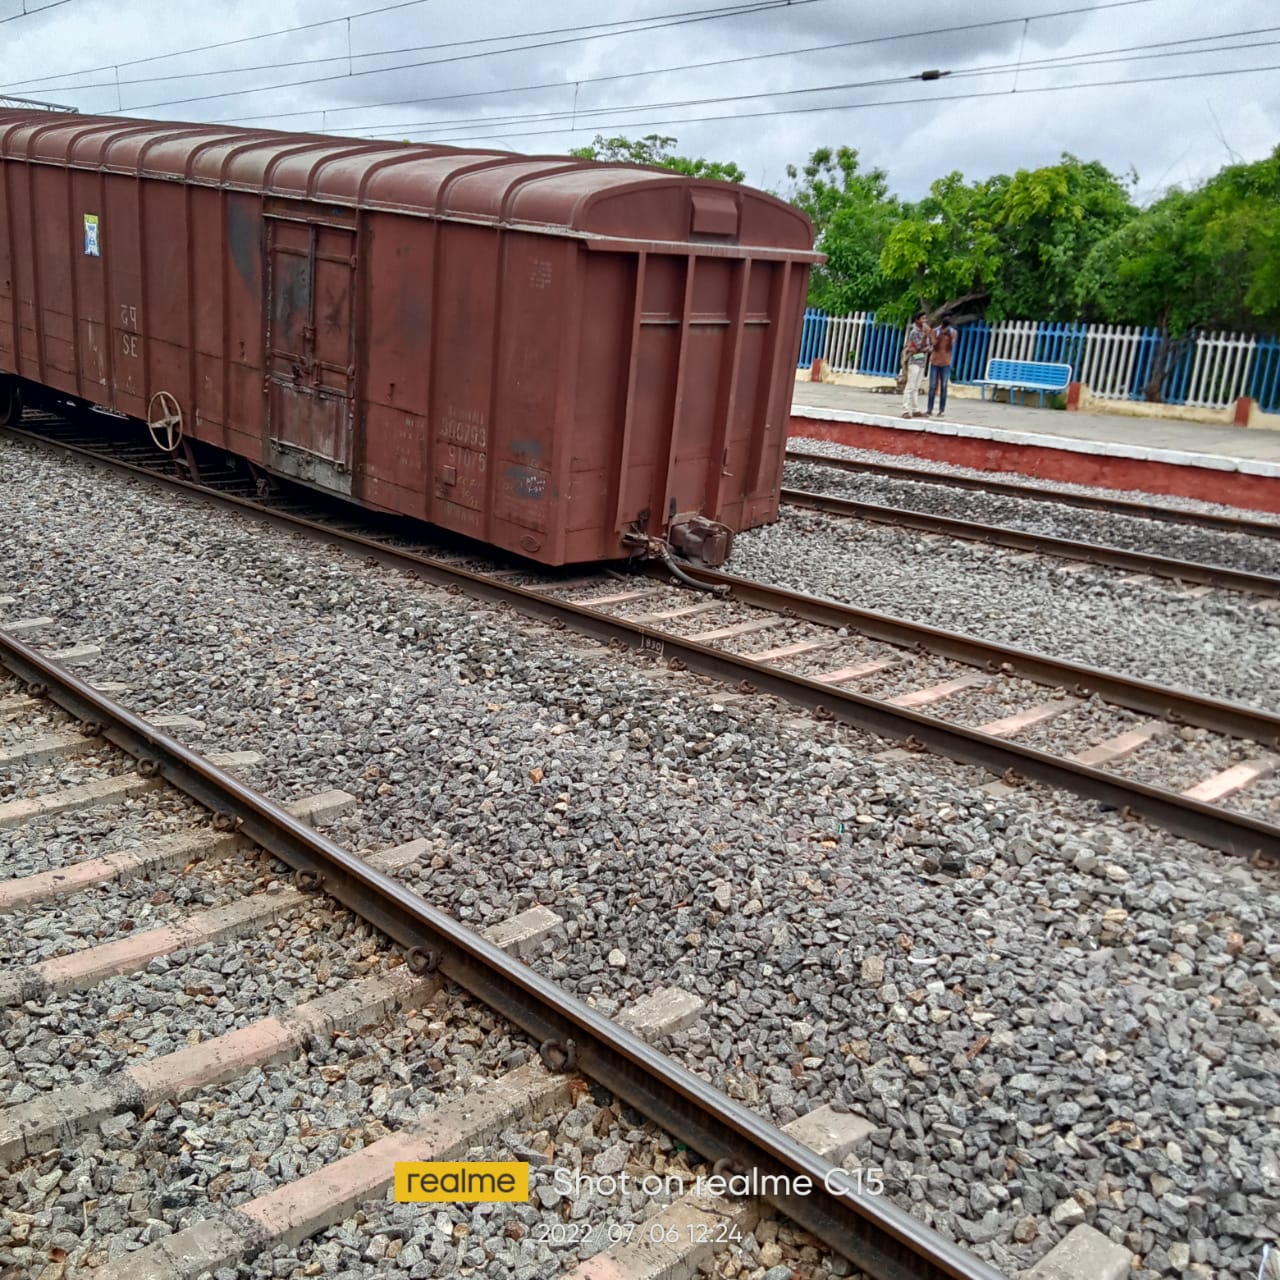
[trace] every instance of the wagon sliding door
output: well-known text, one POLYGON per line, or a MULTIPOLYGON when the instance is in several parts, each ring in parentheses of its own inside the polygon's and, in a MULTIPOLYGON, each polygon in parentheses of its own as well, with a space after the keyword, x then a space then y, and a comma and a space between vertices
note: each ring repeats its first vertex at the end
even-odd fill
POLYGON ((351 494, 355 363, 353 336, 356 237, 355 228, 266 217, 268 270, 267 393, 267 445, 264 462, 275 470, 341 493, 351 494))

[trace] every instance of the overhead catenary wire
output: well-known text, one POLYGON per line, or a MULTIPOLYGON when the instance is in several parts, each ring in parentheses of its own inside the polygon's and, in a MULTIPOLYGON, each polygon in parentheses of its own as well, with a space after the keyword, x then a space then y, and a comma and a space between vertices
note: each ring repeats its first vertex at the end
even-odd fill
MULTIPOLYGON (((566 128, 539 128, 512 132, 511 125, 548 123, 565 120, 600 129, 628 129, 656 124, 674 124, 798 114, 816 111, 836 111, 1003 96, 1008 90, 988 91, 793 107, 743 113, 685 116, 661 120, 621 120, 606 123, 596 118, 605 115, 625 115, 629 117, 642 113, 809 94, 841 92, 925 80, 993 75, 1016 66, 1023 72, 1057 70, 1144 59, 1225 53, 1280 43, 1275 41, 1205 47, 1210 41, 1242 38, 1277 31, 1278 27, 1258 28, 1070 54, 1059 54, 1039 59, 1021 60, 1016 64, 997 64, 847 83, 713 98, 590 107, 576 103, 576 111, 552 111, 403 123, 391 125, 351 126, 336 131, 371 136, 425 129, 466 130, 447 134, 447 138, 466 141, 498 136, 494 133, 476 132, 500 128, 510 137, 543 136, 566 133, 566 128), (1203 46, 1196 48, 1174 48, 1187 45, 1203 46), (1156 48, 1166 52, 1146 52, 1156 48)), ((470 58, 494 57, 531 48, 576 43, 582 40, 642 32, 658 25, 680 25, 692 21, 708 21, 715 17, 747 15, 804 4, 817 3, 821 0, 752 0, 748 4, 623 20, 593 24, 586 28, 558 28, 424 46, 411 46, 403 52, 472 46, 572 31, 570 38, 551 40, 529 46, 512 46, 479 50, 457 57, 381 67, 351 73, 350 60, 392 56, 402 50, 386 50, 364 54, 343 53, 320 61, 346 63, 348 73, 244 88, 227 93, 117 108, 124 113, 189 102, 209 101, 223 97, 269 92, 310 84, 394 72, 470 58), (601 27, 624 27, 627 31, 596 31, 601 27)), ((579 89, 583 85, 741 63, 910 38, 1000 26, 1104 10, 1125 8, 1154 0, 1110 0, 1104 3, 996 19, 987 19, 940 28, 890 33, 799 50, 778 50, 763 54, 711 60, 679 66, 584 78, 575 82, 579 89)), ((350 23, 348 19, 412 7, 426 0, 403 0, 397 3, 338 18, 322 20, 287 29, 143 59, 119 65, 139 65, 202 49, 227 47, 267 39, 293 31, 350 23)), ((1270 67, 1249 67, 1185 73, 1179 76, 1159 76, 1035 86, 1021 92, 1046 92, 1208 77, 1226 74, 1247 74, 1274 69, 1270 67)), ((569 82, 549 82, 544 84, 404 100, 400 102, 437 102, 541 89, 565 89, 569 82)), ((232 123, 243 120, 267 121, 305 115, 329 114, 322 108, 276 114, 269 113, 208 123, 232 123)), ((257 68, 227 68, 220 71, 194 73, 192 77, 165 76, 120 82, 126 85, 211 75, 224 76, 257 68)), ((398 102, 372 103, 335 108, 337 114, 372 110, 398 102)), ((97 87, 117 87, 114 80, 97 87)), ((63 86, 71 91, 88 86, 63 86)), ((269 63, 273 69, 287 64, 269 63)), ((70 0, 57 0, 58 5, 70 0)))
MULTIPOLYGON (((175 57, 227 48, 349 21, 354 18, 366 17, 425 4, 430 0, 396 0, 398 2, 344 16, 312 22, 252 36, 240 37, 162 54, 157 54, 116 63, 99 64, 92 67, 7 83, 3 87, 9 88, 41 85, 52 79, 69 76, 90 74, 117 69, 122 66, 136 66, 175 57)), ((70 0, 58 0, 44 7, 53 8, 70 0)))
MULTIPOLYGON (((920 36, 950 35, 960 27, 939 27, 925 31, 901 32, 788 49, 680 64, 669 67, 652 67, 634 72, 613 72, 607 76, 584 76, 574 80, 575 87, 690 72, 809 54, 820 54, 889 40, 908 40, 920 36)), ((405 99, 390 99, 325 109, 325 115, 348 115, 355 111, 375 111, 388 106, 423 106, 437 102, 455 102, 478 97, 501 97, 513 93, 528 93, 566 88, 568 81, 542 81, 535 84, 515 84, 502 88, 484 88, 457 93, 434 93, 429 97, 416 96, 405 99)), ((1023 64, 1033 68, 1045 60, 1068 68, 1074 60, 1175 45, 1203 44, 1207 40, 1230 40, 1280 31, 1280 27, 1254 27, 1240 31, 1221 32, 1210 36, 1192 36, 1178 40, 1164 40, 1080 54, 1060 54, 1051 59, 1033 59, 1023 64)), ((316 108, 306 110, 276 111, 254 115, 233 115, 215 122, 221 124, 242 124, 272 120, 286 120, 316 113, 316 108)), ((396 132, 400 129, 423 127, 417 123, 381 124, 370 132, 396 132)), ((1046 14, 1041 17, 1056 17, 1076 10, 1060 10, 1055 14, 1046 14)), ((1195 52, 1218 52, 1214 50, 1191 50, 1195 52)))
MULTIPOLYGON (((497 49, 488 49, 442 58, 422 60, 340 73, 242 87, 222 93, 117 106, 121 113, 137 112, 324 83, 329 83, 487 57, 496 57, 508 53, 570 44, 726 17, 745 16, 777 9, 791 9, 823 0, 752 0, 751 3, 706 10, 687 10, 676 13, 590 25, 585 31, 580 27, 551 29, 541 32, 514 33, 504 36, 378 51, 354 56, 362 58, 394 56, 399 53, 458 48, 478 43, 486 43, 573 31, 568 37, 497 49), (595 31, 596 27, 618 27, 629 26, 629 31, 595 31)), ((826 46, 843 48, 932 35, 942 35, 1007 25, 1030 20, 1043 20, 1151 3, 1155 0, 1105 0, 1102 4, 1086 5, 1003 19, 987 19, 936 28, 872 36, 826 46)), ((130 84, 155 83, 173 79, 197 79, 208 76, 222 77, 265 68, 257 65, 244 68, 228 68, 213 72, 196 72, 188 76, 149 77, 140 81, 106 81, 92 85, 49 85, 43 91, 87 89, 91 87, 119 89, 130 84)), ((257 115, 231 118, 228 123, 250 120, 268 120, 286 117, 264 112, 257 115)), ((350 55, 337 54, 320 62, 345 63, 350 55)), ((303 64, 268 64, 273 71, 281 65, 314 65, 314 59, 303 64)), ((311 114, 315 112, 296 112, 288 115, 311 114)), ((367 14, 386 10, 370 10, 367 14)), ((728 59, 723 64, 738 60, 728 59)))
MULTIPOLYGON (((985 20, 942 27, 903 31, 788 49, 589 77, 577 77, 573 83, 579 86, 708 69, 815 53, 827 53, 873 44, 953 34, 1018 22, 1018 18, 985 20)), ((561 80, 455 93, 378 101, 326 109, 326 114, 337 115, 392 106, 406 106, 565 88, 569 82, 561 80)), ((1149 2, 1145 0, 1115 0, 1115 2, 1046 12, 1032 16, 1042 19, 1076 15, 1149 2)), ((272 112, 224 118, 217 123, 244 123, 316 115, 316 109, 272 112)), ((1196 42, 1277 31, 1279 26, 1155 43, 1166 45, 1196 42)), ((417 126, 389 125, 384 127, 389 130, 417 126)), ((1146 44, 1134 48, 1149 48, 1155 46, 1146 44)))
POLYGON ((53 0, 49 3, 32 9, 26 8, 26 0, 23 0, 23 8, 21 12, 0 19, 0 25, 18 21, 24 18, 33 17, 52 9, 58 8, 71 2, 71 0, 53 0))
MULTIPOLYGON (((421 45, 413 45, 356 53, 349 50, 331 55, 219 68, 214 70, 181 72, 118 81, 114 79, 67 85, 46 85, 45 80, 59 78, 48 77, 36 82, 14 82, 18 84, 39 83, 45 90, 113 88, 162 83, 175 80, 186 81, 266 70, 274 71, 299 66, 313 67, 325 63, 351 63, 356 60, 453 49, 545 36, 577 33, 580 39, 589 38, 588 33, 598 32, 602 37, 629 33, 618 28, 650 29, 635 24, 696 16, 701 19, 728 16, 786 6, 790 0, 745 0, 741 3, 704 9, 690 9, 654 15, 553 28, 421 45)), ((466 57, 496 56, 516 49, 501 48, 474 52, 466 57)), ((194 49, 159 56, 166 60, 202 50, 194 49)), ((400 8, 423 3, 428 0, 408 0, 390 8, 400 8)), ((120 63, 91 70, 114 70, 119 66, 136 65, 132 63, 120 63)), ((335 19, 324 23, 307 24, 309 26, 331 25, 351 19, 335 19)), ((366 11, 356 17, 386 12, 386 8, 366 11)), ((271 38, 267 35, 244 38, 253 41, 271 38)), ((374 68, 364 74, 397 68, 374 68)), ((66 75, 82 75, 90 72, 73 72, 66 75)), ((306 30, 306 26, 287 31, 306 30)), ((814 0, 800 0, 808 4, 814 0)), ((303 83, 290 81, 283 84, 303 83)))
MULTIPOLYGON (((482 116, 398 123, 362 128, 356 125, 341 127, 334 132, 368 136, 432 128, 458 128, 471 125, 493 127, 569 119, 589 119, 602 114, 674 109, 678 107, 749 101, 765 98, 783 98, 812 93, 836 92, 946 77, 955 79, 998 74, 1015 69, 1015 64, 1006 63, 952 70, 940 73, 915 73, 870 80, 821 85, 802 88, 628 105, 624 104, 533 112, 507 116, 482 116)), ((1258 49, 1280 44, 1280 39, 1207 49, 1181 49, 1160 53, 1129 53, 1150 46, 1130 46, 1125 49, 1095 51, 1090 54, 1063 55, 1078 59, 1088 56, 1094 61, 1057 63, 1052 59, 1025 61, 1021 65, 1021 71, 1055 70, 1094 65, 1102 66, 1145 59, 1258 49), (1119 57, 1103 56, 1112 54, 1128 55, 1119 57)), ((1280 31, 1280 26, 1264 30, 1280 31)), ((655 70, 647 75, 663 74, 655 70)), ((1208 39, 1227 37, 1202 37, 1208 39)))
MULTIPOLYGON (((282 88, 473 59, 636 33, 689 23, 735 17, 823 2, 823 0, 746 0, 740 3, 710 8, 681 10, 662 14, 452 41, 350 55, 345 53, 323 58, 310 58, 283 63, 278 60, 267 63, 121 81, 121 85, 151 84, 171 80, 185 80, 294 66, 311 66, 318 62, 346 62, 349 56, 357 58, 387 57, 406 53, 461 49, 470 46, 556 35, 570 38, 456 54, 450 57, 300 80, 284 81, 263 88, 282 88)), ((49 85, 49 81, 92 72, 70 72, 62 76, 15 82, 0 87, 40 86, 45 91, 116 87, 116 79, 85 84, 49 85)), ((130 109, 183 104, 262 90, 247 88, 227 93, 141 105, 130 109)), ((286 33, 346 21, 342 18, 234 41, 227 45, 259 40, 286 33)), ((224 46, 214 45, 178 51, 142 61, 173 58, 224 46)), ((402 3, 353 16, 365 16, 422 3, 427 0, 406 0, 402 3)), ((91 71, 105 71, 137 63, 124 62, 96 67, 91 71)), ((1128 3, 1145 3, 1151 0, 1124 0, 1128 3)))
MULTIPOLYGON (((839 103, 713 115, 676 117, 598 124, 593 127, 603 130, 613 128, 621 129, 719 121, 764 118, 776 116, 882 108, 890 106, 915 106, 946 102, 1010 96, 1008 89, 924 96, 849 103, 839 103)), ((1018 95, 1153 83, 1231 75, 1242 75, 1280 70, 1280 63, 1262 66, 1237 68, 1159 76, 1087 81, 1018 89, 1018 95)), ((434 142, 479 141, 495 135, 469 132, 465 134, 435 136, 434 142)), ((504 130, 506 137, 546 136, 566 133, 563 128, 522 131, 504 130)))
MULTIPOLYGON (((38 83, 47 91, 129 87, 142 84, 158 84, 173 80, 195 80, 250 72, 391 56, 456 48, 472 45, 576 32, 580 34, 602 28, 629 26, 642 22, 693 15, 730 14, 745 6, 722 6, 718 9, 693 10, 570 27, 438 43, 430 45, 402 46, 353 54, 349 50, 331 55, 283 62, 279 61, 229 68, 158 75, 129 80, 112 79, 71 85, 47 84, 51 80, 103 70, 117 71, 122 67, 209 50, 342 22, 351 19, 333 19, 219 44, 203 46, 146 59, 107 65, 36 80, 11 82, 6 88, 38 83)), ((932 28, 904 31, 763 54, 711 60, 667 69, 672 70, 699 69, 812 52, 825 52, 899 40, 945 35, 1010 24, 1024 19, 991 19, 932 28)), ((1153 0, 1109 0, 1103 4, 1077 7, 1024 16, 1038 20, 1089 13, 1153 2, 1153 0)), ((368 16, 427 2, 425 0, 406 0, 398 4, 364 11, 351 17, 368 16)), ((502 93, 563 86, 565 81, 544 85, 521 86, 479 92, 502 93)), ((582 78, 581 83, 593 83, 651 73, 636 72, 617 75, 582 78)), ((421 101, 434 101, 443 99, 407 99, 370 105, 401 105, 421 101)), ((260 116, 231 117, 226 123, 267 118, 260 116)), ((768 0, 749 0, 746 8, 753 10, 768 0)), ((310 114, 306 112, 290 112, 268 118, 284 118, 289 115, 310 114)), ((786 8, 786 0, 772 0, 774 4, 786 8)), ((403 67, 385 67, 372 70, 393 71, 403 67)), ((489 52, 495 56, 510 50, 496 49, 489 52)), ((266 92, 266 87, 243 92, 266 92)), ((362 105, 339 110, 361 110, 362 105)), ((289 81, 284 85, 303 83, 307 81, 289 81)))
POLYGON ((580 43, 592 40, 615 38, 656 30, 728 18, 830 2, 830 0, 758 0, 757 3, 717 11, 697 11, 697 16, 683 16, 632 27, 625 31, 591 32, 572 35, 494 50, 486 50, 417 61, 393 66, 283 82, 269 86, 251 86, 216 94, 203 95, 132 105, 126 111, 141 111, 196 102, 204 102, 247 94, 385 74, 389 71, 415 69, 580 43))

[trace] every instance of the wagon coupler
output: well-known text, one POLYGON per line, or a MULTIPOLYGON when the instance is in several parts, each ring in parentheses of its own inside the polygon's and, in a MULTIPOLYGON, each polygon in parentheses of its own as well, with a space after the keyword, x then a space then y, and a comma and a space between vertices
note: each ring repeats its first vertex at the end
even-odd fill
POLYGON ((731 589, 728 584, 707 584, 691 576, 679 562, 692 554, 710 565, 722 563, 733 534, 726 526, 699 517, 670 527, 668 538, 653 537, 633 528, 623 535, 623 543, 633 548, 638 556, 660 560, 676 579, 693 589, 719 595, 727 595, 731 589))

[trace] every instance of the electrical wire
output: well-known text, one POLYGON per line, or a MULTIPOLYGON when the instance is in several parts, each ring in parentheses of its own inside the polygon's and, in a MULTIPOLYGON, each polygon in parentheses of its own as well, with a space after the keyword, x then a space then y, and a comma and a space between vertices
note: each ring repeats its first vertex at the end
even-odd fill
MULTIPOLYGON (((237 38, 117 63, 99 65, 74 71, 20 81, 11 82, 1 87, 10 88, 42 85, 48 80, 111 70, 124 66, 137 66, 174 57, 226 48, 326 26, 342 24, 352 20, 416 6, 429 0, 400 0, 398 2, 331 19, 321 20, 258 35, 237 38)), ((70 0, 57 0, 45 8, 53 8, 70 0)))
MULTIPOLYGON (((184 81, 266 70, 272 71, 300 66, 313 67, 321 63, 340 62, 349 64, 355 60, 394 56, 403 54, 439 51, 527 38, 574 33, 581 39, 587 38, 583 33, 600 29, 600 35, 629 34, 615 29, 627 27, 642 31, 652 29, 634 24, 672 18, 734 16, 741 11, 754 12, 760 9, 785 6, 789 0, 748 0, 745 4, 721 6, 713 9, 689 10, 651 16, 524 32, 423 45, 405 46, 362 53, 338 53, 328 56, 256 64, 206 71, 196 71, 144 77, 131 80, 109 80, 69 85, 43 85, 42 91, 49 92, 81 89, 116 88, 161 83, 175 80, 184 81)), ((472 58, 514 51, 506 48, 481 51, 464 56, 472 58)), ((373 68, 364 74, 397 69, 393 68, 373 68)), ((411 4, 425 3, 427 0, 410 0, 411 4)))
POLYGON ((71 0, 52 0, 52 2, 35 9, 26 9, 24 0, 24 7, 22 12, 0 19, 0 25, 2 25, 39 14, 71 2, 71 0))
MULTIPOLYGON (((707 69, 813 53, 827 53, 871 44, 952 34, 1018 22, 1021 18, 988 20, 929 29, 906 31, 778 51, 710 60, 631 72, 581 78, 573 82, 578 86, 707 69)), ((405 99, 384 100, 352 106, 328 109, 327 114, 335 115, 390 106, 406 106, 565 88, 569 82, 561 80, 534 84, 405 99)), ((1033 16, 1038 19, 1072 16, 1149 2, 1149 0, 1115 0, 1110 3, 1047 12, 1033 16)), ((316 114, 315 109, 225 118, 217 123, 239 123, 285 119, 316 114)), ((1221 39, 1276 30, 1280 28, 1261 28, 1256 30, 1192 38, 1196 40, 1221 39)), ((413 125, 385 126, 392 131, 413 125)), ((1168 41, 1159 44, 1174 44, 1192 41, 1168 41)))
MULTIPOLYGON (((752 112, 642 120, 593 125, 601 130, 659 126, 731 120, 751 119, 829 111, 834 112, 896 106, 917 106, 948 102, 1010 96, 1008 90, 990 90, 957 94, 889 99, 877 101, 819 105, 752 112)), ((1242 75, 1280 70, 1280 63, 1263 66, 1236 68, 1169 75, 1080 82, 1018 89, 1019 96, 1036 93, 1059 92, 1081 89, 1132 85, 1214 77, 1226 75, 1242 75)), ((482 132, 432 137, 432 141, 438 143, 480 141, 497 135, 482 132)), ((568 130, 561 128, 515 132, 504 129, 505 137, 526 137, 565 134, 568 130)))
MULTIPOLYGON (((601 114, 673 109, 683 107, 841 91, 912 82, 921 78, 920 73, 873 80, 822 85, 805 88, 631 105, 618 104, 503 116, 483 116, 411 122, 361 129, 358 125, 336 129, 337 133, 369 136, 423 129, 460 128, 472 125, 494 127, 568 119, 590 118, 601 114)), ((1179 49, 1161 53, 1134 54, 1130 51, 1151 46, 1130 46, 1124 49, 1095 51, 1090 54, 1068 55, 1074 58, 1089 57, 1093 62, 1066 62, 1059 65, 1048 59, 1020 63, 1022 71, 1056 70, 1150 59, 1261 48, 1280 44, 1280 39, 1208 49, 1179 49), (1114 53, 1126 55, 1114 58, 1102 56, 1114 53)), ((999 74, 1015 69, 1019 64, 1004 63, 944 72, 949 79, 999 74)), ((1280 26, 1267 30, 1280 31, 1280 26)))
POLYGON ((578 34, 558 39, 542 41, 495 50, 488 50, 347 73, 282 82, 273 85, 249 87, 222 93, 138 104, 121 110, 129 112, 242 96, 247 94, 384 74, 390 71, 417 69, 545 48, 555 47, 667 28, 784 9, 790 10, 828 0, 760 0, 753 4, 740 6, 724 11, 705 11, 698 15, 651 22, 644 26, 634 26, 623 32, 606 32, 591 34, 578 34))
MULTIPOLYGON (((213 71, 151 77, 133 81, 121 81, 121 85, 151 84, 171 80, 188 80, 297 66, 313 66, 317 62, 349 62, 354 58, 386 57, 407 53, 462 49, 467 46, 570 33, 564 38, 454 54, 450 56, 324 76, 278 82, 216 94, 136 105, 125 110, 142 110, 326 82, 489 57, 618 36, 817 3, 822 0, 749 0, 743 3, 708 9, 688 9, 659 15, 524 32, 417 46, 409 46, 355 55, 339 54, 328 57, 227 68, 213 71)), ((44 80, 17 84, 38 84, 43 92, 118 87, 114 79, 83 85, 47 85, 44 80)), ((426 0, 409 0, 420 4, 426 0)))

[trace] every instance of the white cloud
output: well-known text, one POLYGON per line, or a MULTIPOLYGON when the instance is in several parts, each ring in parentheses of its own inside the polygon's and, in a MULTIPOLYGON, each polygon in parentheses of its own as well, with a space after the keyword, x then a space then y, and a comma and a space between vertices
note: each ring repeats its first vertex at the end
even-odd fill
MULTIPOLYGON (((801 164, 817 146, 854 145, 867 166, 885 167, 895 192, 919 198, 934 178, 958 168, 970 179, 1053 162, 1063 150, 1139 176, 1138 193, 1148 199, 1168 184, 1201 181, 1231 159, 1258 160, 1280 142, 1280 74, 1264 72, 1192 79, 1195 72, 1280 64, 1279 30, 1245 37, 1237 51, 1155 59, 1119 54, 1104 65, 1086 65, 1107 51, 1267 26, 1269 8, 1246 0, 1147 0, 1113 8, 1095 0, 1092 12, 1022 21, 1024 15, 1079 8, 1088 0, 992 0, 981 6, 945 0, 923 9, 875 0, 802 0, 772 11, 575 42, 571 38, 603 21, 720 7, 740 0, 618 0, 613 3, 432 0, 350 22, 351 69, 378 72, 347 78, 348 24, 343 22, 212 51, 130 65, 137 59, 347 15, 377 0, 280 0, 269 8, 243 0, 209 4, 147 0, 73 0, 0 27, 4 75, 41 76, 0 86, 0 92, 56 99, 87 110, 114 114, 119 103, 156 119, 219 120, 248 117, 260 126, 311 131, 396 128, 394 135, 552 154, 589 141, 595 132, 675 134, 684 153, 738 161, 755 184, 781 188, 787 163, 801 164), (565 27, 564 42, 496 56, 459 58, 477 47, 359 58, 359 54, 565 27), (1068 53, 1094 56, 1072 70, 1035 70, 1034 60, 1068 53), (969 29, 835 48, 846 42, 950 25, 969 29), (866 82, 916 75, 930 67, 953 72, 949 79, 870 86, 866 82), (1117 80, 1119 85, 1035 93, 1040 85, 1117 80), (580 112, 576 131, 538 116, 573 108, 580 112), (865 85, 818 95, 774 95, 831 84, 865 85), (1015 78, 1013 70, 977 77, 964 70, 1023 62, 1015 78), (758 94, 772 96, 699 106, 692 100, 758 94), (804 48, 810 52, 735 63, 727 60, 804 48), (721 65, 658 75, 659 68, 699 62, 721 65), (590 84, 593 78, 628 72, 636 77, 590 84), (539 83, 561 86, 534 91, 500 92, 539 83), (888 99, 911 99, 910 105, 870 105, 888 99), (685 104, 624 111, 635 104, 685 104), (285 82, 339 76, 307 86, 285 82), (425 102, 448 94, 486 95, 425 102)), ((21 12, 21 2, 0 0, 0 19, 21 12)))

